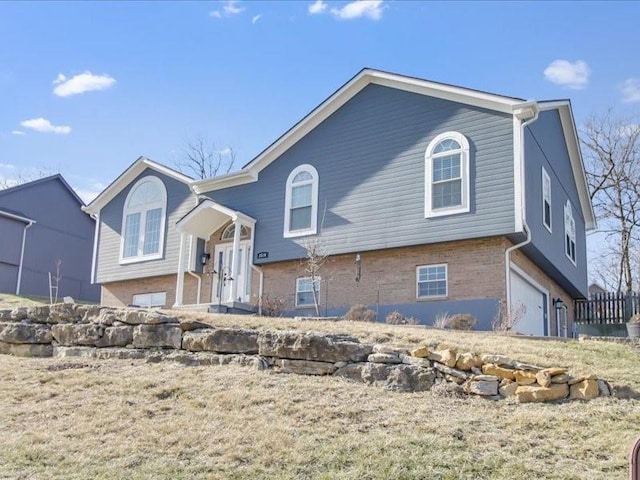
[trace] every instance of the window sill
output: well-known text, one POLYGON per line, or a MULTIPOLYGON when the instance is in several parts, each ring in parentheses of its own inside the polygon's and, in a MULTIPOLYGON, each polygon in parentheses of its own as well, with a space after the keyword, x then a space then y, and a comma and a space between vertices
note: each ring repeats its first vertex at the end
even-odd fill
POLYGON ((120 258, 119 263, 121 265, 125 265, 144 262, 154 260, 162 259, 162 254, 152 254, 154 255, 141 256, 122 258, 120 258))
POLYGON ((429 218, 453 215, 464 213, 468 213, 470 210, 468 207, 464 206, 463 207, 449 208, 445 209, 431 210, 425 210, 425 218, 429 218))
POLYGON ((294 238, 308 236, 317 234, 316 229, 305 229, 307 230, 291 231, 286 231, 283 233, 283 237, 286 238, 294 238))
POLYGON ((441 300, 448 300, 448 295, 444 295, 445 296, 420 297, 416 297, 416 301, 421 302, 425 302, 441 300))

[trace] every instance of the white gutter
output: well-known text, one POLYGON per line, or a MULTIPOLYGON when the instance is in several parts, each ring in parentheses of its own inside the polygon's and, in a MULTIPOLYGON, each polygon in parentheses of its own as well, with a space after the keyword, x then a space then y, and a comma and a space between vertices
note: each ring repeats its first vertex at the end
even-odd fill
MULTIPOLYGON (((535 102, 528 102, 522 106, 526 107, 521 112, 525 115, 532 114, 533 116, 520 124, 519 155, 519 165, 521 196, 520 210, 522 222, 522 229, 526 235, 525 240, 506 249, 505 254, 506 308, 507 316, 510 317, 511 313, 511 254, 512 252, 525 246, 531 242, 531 232, 526 220, 526 208, 524 156, 524 128, 537 120, 539 116, 539 108, 535 102)), ((520 121, 524 119, 515 111, 514 114, 520 121)))
POLYGON ((22 244, 21 248, 20 259, 18 274, 16 288, 16 295, 20 295, 21 282, 22 278, 23 263, 26 241, 26 233, 28 228, 32 226, 36 222, 33 220, 29 220, 29 223, 25 225, 23 232, 22 244))

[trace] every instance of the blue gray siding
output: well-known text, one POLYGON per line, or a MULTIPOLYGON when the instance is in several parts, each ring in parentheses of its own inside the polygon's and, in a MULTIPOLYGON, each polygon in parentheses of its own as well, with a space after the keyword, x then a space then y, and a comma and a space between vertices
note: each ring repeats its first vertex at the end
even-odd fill
MULTIPOLYGON (((70 296, 78 300, 98 301, 100 288, 90 283, 94 228, 95 223, 90 216, 81 211, 81 206, 77 199, 59 179, 54 177, 48 180, 37 181, 0 193, 0 207, 20 212, 23 216, 36 220, 35 224, 27 230, 21 286, 21 294, 45 296, 49 296, 49 272, 56 275, 56 261, 61 260, 60 270, 61 278, 59 286, 59 297, 70 296)), ((11 256, 15 259, 17 244, 22 245, 22 231, 15 232, 10 243, 11 256)), ((15 283, 11 291, 15 292, 15 283)), ((3 243, 2 250, 6 249, 3 243)))
POLYGON ((298 258, 303 255, 302 239, 283 239, 285 185, 289 173, 298 165, 311 163, 319 172, 319 193, 318 222, 327 251, 334 254, 439 242, 512 233, 514 228, 513 159, 513 125, 511 116, 453 102, 376 85, 369 85, 262 171, 257 182, 209 193, 214 200, 257 219, 254 252, 269 252, 266 260, 254 259, 257 264, 298 258), (470 158, 471 212, 463 214, 424 219, 424 155, 429 142, 437 135, 447 131, 459 131, 469 139, 471 153, 470 158))
POLYGON ((186 184, 151 169, 146 169, 100 211, 99 248, 97 258, 97 283, 104 283, 135 278, 140 278, 177 273, 179 257, 180 236, 175 227, 176 222, 195 206, 195 198, 186 184), (157 176, 164 184, 167 191, 167 206, 165 226, 164 250, 162 259, 138 262, 124 265, 120 265, 121 234, 123 209, 126 198, 132 186, 140 179, 146 176, 157 176))
POLYGON ((523 250, 542 268, 564 288, 574 296, 587 296, 587 276, 585 224, 577 190, 558 112, 554 110, 541 113, 538 120, 525 129, 525 179, 526 219, 532 235, 532 243, 523 250), (576 226, 576 267, 565 254, 564 219, 564 209, 567 199, 571 202, 576 226), (542 166, 550 176, 552 189, 552 233, 543 225, 542 200, 542 166))
POLYGON ((0 215, 0 292, 15 293, 19 266, 23 234, 25 226, 24 222, 5 217, 0 215))

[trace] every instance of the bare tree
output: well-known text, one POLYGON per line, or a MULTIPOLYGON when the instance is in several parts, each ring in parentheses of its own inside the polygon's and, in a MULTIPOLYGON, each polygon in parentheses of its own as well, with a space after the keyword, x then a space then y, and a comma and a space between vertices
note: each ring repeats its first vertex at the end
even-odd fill
POLYGON ((234 150, 229 147, 222 149, 218 149, 215 144, 202 135, 197 135, 192 140, 188 141, 181 158, 175 162, 175 166, 182 172, 193 176, 199 179, 209 178, 230 172, 234 168, 236 157, 234 150))
POLYGON ((327 261, 328 255, 326 251, 325 244, 322 234, 322 230, 324 223, 324 219, 326 212, 326 205, 325 207, 317 236, 310 237, 304 240, 302 245, 306 253, 303 263, 304 272, 307 274, 311 281, 313 299, 316 316, 320 316, 320 299, 318 295, 320 280, 321 282, 320 271, 327 261))
POLYGON ((617 271, 616 291, 632 291, 637 281, 634 265, 640 239, 637 232, 640 220, 640 125, 628 119, 614 119, 610 110, 600 117, 590 117, 581 132, 581 143, 585 157, 586 174, 595 213, 600 223, 600 229, 615 246, 614 252, 608 256, 616 259, 617 271))
POLYGON ((33 181, 50 176, 54 174, 53 170, 49 168, 41 167, 39 168, 28 168, 19 170, 9 177, 0 176, 0 190, 1 190, 24 184, 33 181))

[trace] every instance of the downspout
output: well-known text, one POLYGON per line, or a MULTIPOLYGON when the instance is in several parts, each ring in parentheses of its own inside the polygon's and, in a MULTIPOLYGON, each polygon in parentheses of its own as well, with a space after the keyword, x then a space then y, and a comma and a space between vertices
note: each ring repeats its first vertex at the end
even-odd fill
POLYGON ((25 225, 23 232, 22 243, 20 257, 20 262, 18 272, 16 288, 16 295, 20 295, 23 266, 24 255, 26 242, 26 237, 27 229, 33 225, 35 221, 30 220, 28 224, 25 225))
POLYGON ((186 273, 197 279, 197 287, 196 300, 196 304, 200 304, 201 288, 202 280, 201 276, 194 273, 191 268, 191 263, 193 260, 193 255, 192 257, 193 251, 194 239, 193 235, 191 235, 189 251, 189 265, 186 271, 186 273))
POLYGON ((97 260, 98 238, 99 234, 100 214, 99 213, 95 214, 89 214, 91 218, 93 218, 95 222, 94 239, 92 260, 91 271, 91 283, 94 284, 96 283, 96 274, 97 260))
POLYGON ((539 116, 539 109, 536 103, 532 103, 531 106, 533 110, 533 116, 520 124, 520 156, 519 161, 521 162, 520 175, 520 183, 522 191, 521 214, 523 230, 526 235, 525 240, 506 249, 505 254, 506 306, 507 317, 510 317, 511 313, 511 253, 525 246, 530 243, 532 238, 530 229, 526 220, 526 198, 524 166, 524 138, 525 128, 537 120, 539 116))

